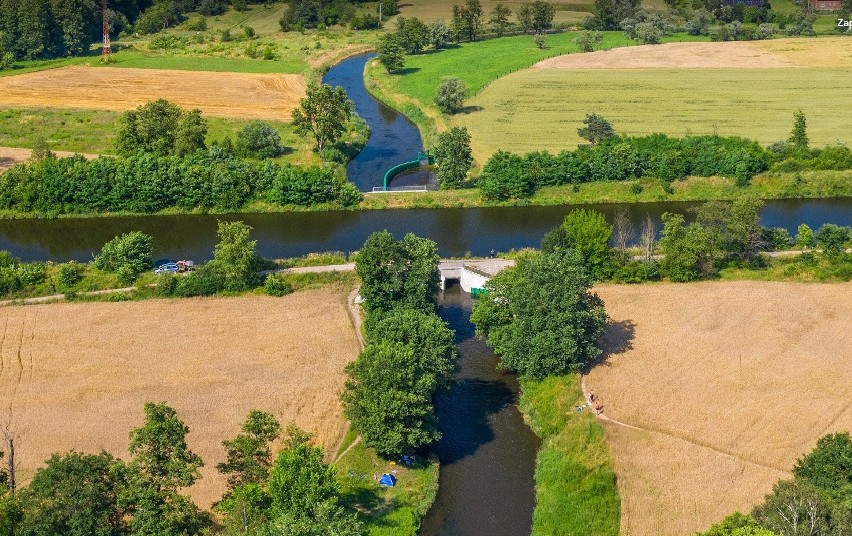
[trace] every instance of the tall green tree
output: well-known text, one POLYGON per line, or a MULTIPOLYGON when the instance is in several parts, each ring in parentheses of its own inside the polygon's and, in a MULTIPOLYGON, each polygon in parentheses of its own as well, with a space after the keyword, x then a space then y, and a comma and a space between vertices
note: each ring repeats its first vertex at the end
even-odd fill
POLYGON ((497 3, 492 10, 489 21, 494 31, 498 37, 502 37, 508 28, 509 26, 509 18, 512 13, 511 9, 502 3, 497 3))
POLYGON ((852 439, 849 432, 837 432, 820 437, 813 451, 798 460, 793 469, 793 474, 798 478, 805 479, 815 486, 825 491, 835 500, 843 502, 852 501, 852 439))
POLYGON ((519 259, 515 267, 502 271, 487 283, 488 299, 477 301, 471 317, 478 333, 485 336, 488 343, 500 357, 500 367, 518 372, 522 376, 537 378, 579 370, 591 364, 601 353, 597 343, 605 328, 607 317, 603 303, 590 289, 592 283, 579 253, 570 249, 536 254, 519 259))
POLYGON ((842 258, 845 252, 846 243, 849 239, 849 230, 834 224, 823 224, 819 229, 815 235, 817 243, 822 249, 824 254, 830 258, 835 259, 842 258))
POLYGON ((774 533, 764 528, 751 516, 737 512, 730 515, 720 522, 712 525, 708 531, 695 535, 698 536, 776 536, 774 533))
POLYGON ((555 7, 549 2, 541 0, 537 0, 529 4, 530 8, 526 15, 528 22, 529 30, 540 36, 553 27, 553 21, 555 14, 555 7))
POLYGON ((101 252, 94 258, 93 263, 96 267, 103 270, 117 273, 124 282, 130 282, 143 272, 149 269, 152 265, 153 238, 141 232, 136 231, 126 233, 112 239, 104 245, 101 252))
POLYGON ((586 115, 583 121, 584 127, 578 129, 577 132, 579 136, 588 141, 593 145, 611 138, 615 136, 615 132, 610 122, 602 116, 595 113, 591 113, 586 115))
POLYGON ((467 87, 461 79, 454 77, 446 77, 441 80, 438 86, 435 98, 435 104, 444 114, 455 114, 461 111, 464 107, 464 101, 467 96, 467 87))
POLYGON ((145 423, 131 432, 129 451, 134 456, 129 465, 129 484, 125 495, 119 503, 131 510, 131 535, 136 536, 160 536, 164 534, 194 534, 210 523, 208 518, 186 497, 180 494, 177 490, 190 486, 200 477, 199 468, 203 466, 201 458, 190 450, 185 438, 190 430, 177 415, 176 411, 164 403, 148 403, 144 407, 145 423))
POLYGON ((368 345, 358 358, 346 367, 348 377, 342 397, 345 414, 362 436, 365 445, 375 449, 379 455, 389 459, 411 452, 440 438, 432 398, 438 384, 435 374, 429 370, 425 370, 417 348, 398 342, 380 341, 368 345))
POLYGON ((631 18, 635 18, 641 7, 641 0, 595 0, 595 18, 593 22, 596 29, 603 30, 620 30, 620 21, 631 18))
POLYGON ((231 222, 219 221, 217 233, 219 241, 214 248, 212 265, 214 270, 223 276, 226 290, 239 291, 254 287, 259 283, 258 266, 258 259, 255 251, 257 242, 250 239, 251 227, 240 221, 231 222))
POLYGON ((323 462, 324 454, 322 449, 310 445, 311 436, 293 425, 287 427, 287 435, 282 449, 279 453, 270 472, 268 490, 272 502, 271 507, 275 516, 290 514, 300 516, 326 500, 336 497, 338 493, 338 484, 334 467, 323 462))
POLYGON ((807 133, 807 121, 804 113, 801 109, 794 112, 794 125, 789 138, 787 141, 797 149, 808 150, 809 140, 807 133))
POLYGON ((614 253, 609 243, 612 236, 613 226, 608 223, 602 213, 593 210, 573 209, 565 218, 561 227, 564 231, 568 248, 574 249, 580 253, 590 276, 596 280, 602 280, 609 276, 614 267, 615 259, 614 253))
POLYGON ((386 69, 388 73, 392 73, 398 71, 404 67, 405 63, 405 49, 401 43, 399 37, 393 33, 379 37, 377 44, 377 56, 378 60, 386 69))
POLYGON ((222 441, 226 452, 226 461, 217 465, 217 469, 228 476, 228 485, 232 489, 249 484, 261 484, 267 480, 272 462, 272 457, 270 446, 281 434, 281 426, 274 416, 268 413, 256 410, 252 410, 243 424, 240 433, 235 438, 222 441))
POLYGON ((752 515, 761 525, 776 534, 795 536, 814 536, 840 534, 844 532, 834 532, 832 525, 832 507, 817 488, 805 480, 795 479, 780 481, 774 485, 770 494, 766 496, 764 502, 753 510, 752 515))
POLYGON ((429 27, 429 43, 436 51, 444 47, 450 39, 451 35, 451 31, 450 29, 443 20, 439 20, 432 23, 429 27))
POLYGON ((126 485, 126 469, 123 463, 104 452, 98 455, 90 455, 73 452, 65 455, 55 454, 48 459, 45 466, 37 471, 31 482, 19 495, 23 516, 15 534, 33 536, 118 536, 128 533, 126 510, 119 505, 118 496, 126 485))
POLYGON ((53 25, 52 16, 48 0, 19 0, 17 14, 17 43, 18 55, 24 59, 31 60, 49 56, 54 53, 56 46, 55 36, 53 32, 53 25))
POLYGON ((435 306, 434 297, 440 283, 439 259, 435 242, 409 233, 400 241, 396 241, 388 231, 372 233, 365 242, 356 260, 356 271, 362 282, 360 293, 365 300, 366 307, 372 313, 382 313, 403 306, 428 312, 434 311, 435 306))
POLYGON ((174 154, 183 155, 190 154, 205 147, 204 140, 207 130, 206 120, 201 117, 199 109, 186 112, 176 105, 164 99, 159 99, 132 110, 124 113, 119 122, 119 129, 116 139, 116 146, 120 153, 128 155, 141 151, 161 156, 174 154))
POLYGON ((462 186, 473 163, 473 158, 470 146, 470 134, 466 127, 455 126, 438 135, 437 143, 434 149, 435 159, 438 166, 437 177, 441 189, 454 189, 462 186))
POLYGON ((208 130, 207 121, 201 117, 201 111, 196 108, 187 112, 182 112, 175 134, 175 143, 171 153, 177 156, 185 156, 193 153, 206 147, 205 141, 208 130))
POLYGON ((293 110, 292 115, 296 132, 302 135, 312 134, 315 140, 317 150, 321 151, 329 145, 337 142, 345 132, 354 111, 354 105, 342 87, 333 87, 327 84, 310 84, 307 89, 307 96, 301 100, 301 106, 293 110))
POLYGON ((397 30, 396 35, 399 42, 405 50, 407 54, 419 54, 429 43, 430 31, 428 26, 416 17, 405 18, 400 16, 397 20, 397 30))
POLYGON ((56 25, 60 35, 58 40, 61 45, 61 54, 69 56, 81 55, 86 52, 91 41, 91 31, 97 12, 97 8, 93 0, 51 0, 51 11, 54 17, 56 25))
POLYGON ((714 268, 710 259, 708 247, 709 242, 706 230, 701 225, 694 223, 685 226, 683 215, 664 213, 662 217, 663 223, 662 237, 659 243, 664 255, 661 265, 661 272, 671 280, 677 282, 684 282, 698 280, 701 276, 711 274, 714 268))

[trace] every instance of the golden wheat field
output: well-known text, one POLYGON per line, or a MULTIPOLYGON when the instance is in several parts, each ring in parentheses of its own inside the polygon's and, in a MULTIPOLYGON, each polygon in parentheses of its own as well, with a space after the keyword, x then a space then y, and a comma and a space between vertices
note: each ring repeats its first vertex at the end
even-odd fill
POLYGON ((630 426, 605 422, 622 500, 622 534, 626 536, 680 536, 702 530, 735 510, 748 511, 768 493, 775 481, 788 475, 797 458, 813 449, 817 438, 829 432, 852 429, 852 289, 852 284, 804 284, 761 282, 710 282, 691 284, 597 286, 621 339, 630 342, 612 350, 605 363, 592 369, 585 383, 601 398, 607 416, 630 426))
POLYGON ((335 449, 346 429, 338 398, 344 379, 343 367, 357 356, 359 346, 347 309, 345 292, 323 289, 296 293, 283 298, 255 297, 179 300, 158 300, 118 303, 68 303, 0 308, 0 423, 15 434, 21 480, 26 481, 51 453, 69 451, 98 452, 103 449, 126 460, 130 431, 142 423, 144 402, 165 402, 174 407, 190 429, 188 444, 205 461, 201 479, 189 490, 193 498, 204 507, 221 498, 226 483, 214 467, 225 458, 221 440, 235 436, 250 409, 257 409, 273 413, 283 425, 292 422, 316 435, 317 441, 329 451, 335 449))
POLYGON ((256 74, 168 70, 70 66, 9 77, 0 78, 0 106, 19 107, 47 107, 121 111, 132 109, 161 97, 187 109, 199 108, 206 116, 292 121, 291 113, 305 94, 306 85, 303 76, 292 74, 256 74))

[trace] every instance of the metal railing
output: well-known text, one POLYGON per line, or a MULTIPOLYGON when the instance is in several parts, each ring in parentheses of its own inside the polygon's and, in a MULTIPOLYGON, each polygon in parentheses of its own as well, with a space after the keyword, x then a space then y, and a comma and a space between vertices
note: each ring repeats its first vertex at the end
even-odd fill
POLYGON ((374 187, 371 193, 393 193, 416 192, 426 192, 428 187, 421 185, 419 186, 408 186, 386 187, 374 187))

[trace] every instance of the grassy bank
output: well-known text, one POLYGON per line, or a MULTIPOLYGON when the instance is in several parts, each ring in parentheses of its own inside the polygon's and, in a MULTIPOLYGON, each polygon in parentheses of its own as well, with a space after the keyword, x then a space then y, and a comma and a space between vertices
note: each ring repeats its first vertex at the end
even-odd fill
POLYGON ((620 523, 620 501, 609 452, 605 441, 603 428, 590 412, 577 413, 574 408, 583 402, 578 375, 572 374, 538 381, 522 380, 521 410, 532 429, 543 441, 536 461, 536 505, 533 522, 532 535, 595 536, 618 536, 620 523))
POLYGON ((350 430, 341 445, 335 465, 341 478, 343 500, 346 505, 357 509, 371 536, 415 536, 418 532, 421 520, 433 502, 438 488, 438 460, 424 460, 411 468, 383 461, 375 453, 360 442, 355 445, 356 433, 350 430), (373 477, 392 471, 396 472, 397 484, 394 488, 380 487, 373 477))

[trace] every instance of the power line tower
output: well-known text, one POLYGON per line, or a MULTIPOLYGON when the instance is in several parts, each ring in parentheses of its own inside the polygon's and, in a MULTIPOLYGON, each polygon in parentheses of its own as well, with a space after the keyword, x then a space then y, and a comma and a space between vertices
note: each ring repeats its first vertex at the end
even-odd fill
POLYGON ((109 57, 112 53, 111 47, 110 32, 108 8, 108 0, 102 0, 103 28, 103 36, 102 59, 104 62, 108 61, 109 57))

